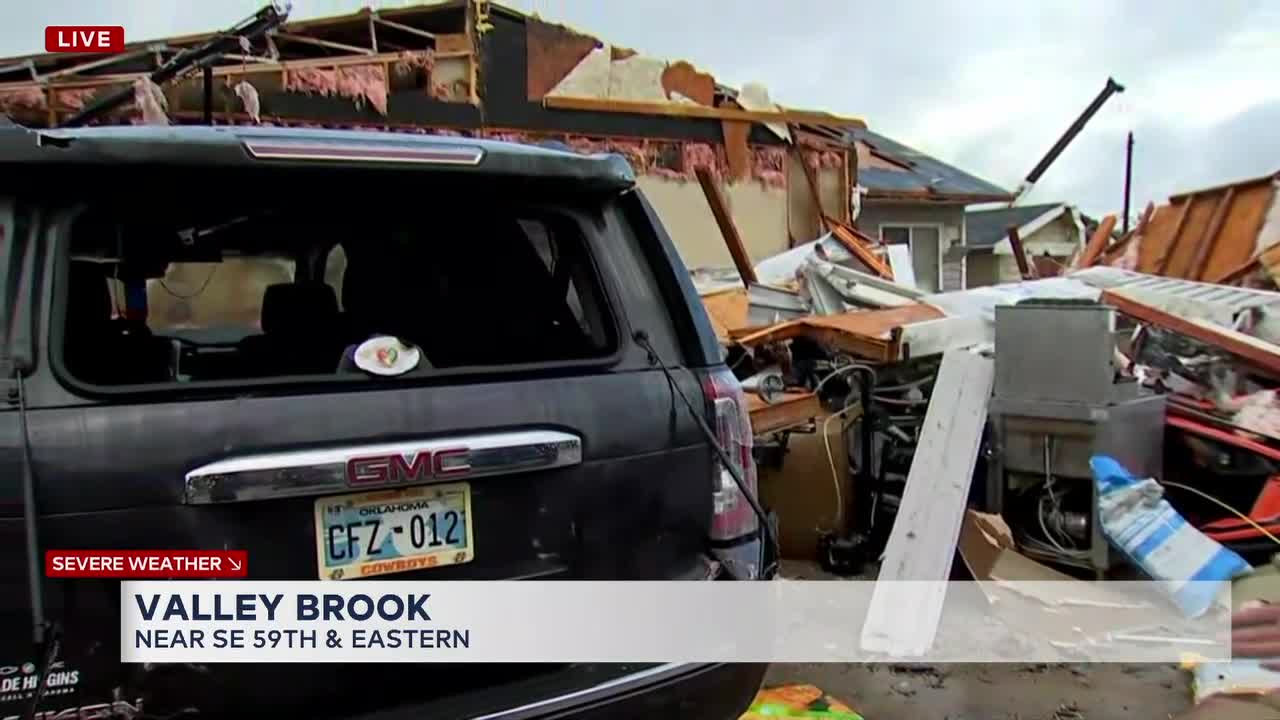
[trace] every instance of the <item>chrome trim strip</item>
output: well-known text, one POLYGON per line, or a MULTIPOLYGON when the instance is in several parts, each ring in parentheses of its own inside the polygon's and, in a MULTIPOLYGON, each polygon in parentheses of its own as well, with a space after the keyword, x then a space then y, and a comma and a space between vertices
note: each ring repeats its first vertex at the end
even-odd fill
POLYGON ((188 472, 185 479, 184 503, 189 504, 217 504, 401 487, 460 480, 576 465, 582 463, 582 440, 577 436, 560 431, 531 430, 376 444, 360 445, 245 456, 216 461, 188 472), (425 453, 466 447, 469 470, 437 477, 428 477, 395 484, 350 485, 347 478, 347 461, 361 457, 398 455, 412 457, 425 453))
POLYGON ((382 162, 475 166, 480 164, 486 152, 481 148, 465 146, 412 147, 405 144, 386 143, 301 141, 281 139, 260 140, 242 140, 244 147, 256 159, 279 159, 382 162))
POLYGON ((587 704, 600 699, 678 676, 687 674, 707 665, 695 663, 668 663, 610 680, 591 687, 537 701, 524 705, 480 716, 474 716, 469 720, 513 720, 533 712, 551 712, 573 706, 587 704))

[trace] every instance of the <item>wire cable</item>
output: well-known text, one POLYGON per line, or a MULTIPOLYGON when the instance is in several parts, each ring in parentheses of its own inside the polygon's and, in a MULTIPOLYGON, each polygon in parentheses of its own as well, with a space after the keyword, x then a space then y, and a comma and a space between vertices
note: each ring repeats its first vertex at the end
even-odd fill
POLYGON ((1251 518, 1223 501, 1193 487, 1180 483, 1168 481, 1157 481, 1160 485, 1176 488, 1190 492, 1214 503, 1235 515, 1250 525, 1273 542, 1280 546, 1280 539, 1251 518))
POLYGON ((837 376, 846 372, 857 370, 862 370, 869 373, 871 377, 873 386, 877 384, 878 379, 874 368, 867 365, 856 363, 852 363, 837 368, 824 377, 813 389, 815 396, 827 382, 837 376))
MULTIPOLYGON (((834 461, 834 457, 831 448, 828 430, 829 424, 835 419, 856 408, 860 411, 862 410, 860 401, 848 405, 843 409, 831 415, 824 420, 821 429, 822 435, 836 496, 836 510, 835 527, 840 529, 843 518, 843 500, 842 483, 834 461)), ((841 432, 842 438, 847 426, 842 424, 841 432)))
POLYGON ((208 287, 213 277, 219 268, 219 264, 215 263, 204 280, 200 288, 190 295, 185 295, 178 293, 171 289, 163 278, 159 279, 159 283, 166 292, 173 297, 180 300, 189 300, 200 296, 208 287))
POLYGON ((687 396, 677 382, 671 369, 661 358, 650 342, 647 333, 641 330, 633 334, 634 341, 644 349, 653 361, 663 372, 670 386, 681 399, 695 422, 744 497, 757 517, 762 537, 773 550, 773 563, 767 567, 762 567, 761 576, 768 579, 770 573, 777 565, 777 561, 780 556, 780 546, 767 514, 747 485, 739 470, 720 443, 715 433, 709 426, 706 419, 687 396))

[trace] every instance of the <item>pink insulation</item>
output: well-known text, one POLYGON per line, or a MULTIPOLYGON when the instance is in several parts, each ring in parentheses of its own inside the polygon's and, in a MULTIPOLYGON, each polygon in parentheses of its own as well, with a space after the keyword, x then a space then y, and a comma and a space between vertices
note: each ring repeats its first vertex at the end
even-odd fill
POLYGON ((435 60, 433 51, 429 49, 424 51, 411 51, 401 52, 393 67, 394 72, 398 74, 408 74, 418 69, 422 69, 429 72, 433 69, 435 60))
POLYGON ((840 153, 832 151, 805 150, 803 153, 804 160, 809 167, 813 169, 835 169, 842 168, 844 163, 844 159, 840 153))
POLYGON ((385 116, 387 112, 387 80, 384 66, 379 64, 351 65, 329 69, 315 68, 299 68, 287 69, 284 73, 284 90, 291 92, 346 97, 355 101, 358 107, 367 102, 378 112, 385 116))
POLYGON ((787 152, 785 148, 753 146, 751 150, 752 160, 752 176, 769 187, 786 187, 786 164, 787 152))
POLYGON ((1120 269, 1132 271, 1136 271, 1139 260, 1139 255, 1143 237, 1139 235, 1130 240, 1120 257, 1110 264, 1120 269))
POLYGON ((35 87, 0 88, 0 110, 43 110, 47 108, 45 95, 41 88, 35 87))
POLYGON ((81 111, 98 92, 97 88, 66 88, 54 90, 54 101, 56 106, 60 108, 81 111))
POLYGON ((334 69, 328 69, 306 67, 285 69, 283 76, 283 86, 286 91, 308 94, 331 95, 336 94, 337 88, 334 69))
POLYGON ((705 167, 711 170, 713 174, 720 174, 720 164, 716 150, 712 145, 704 143, 685 143, 682 148, 683 156, 683 169, 687 175, 692 176, 696 169, 700 167, 705 167))
POLYGON ((379 64, 351 65, 338 68, 336 72, 337 95, 353 98, 360 107, 365 100, 381 115, 387 115, 387 80, 384 66, 379 64))
POLYGON ((254 123, 261 123, 260 110, 260 100, 258 92, 254 86, 246 81, 242 80, 234 86, 233 90, 236 96, 240 99, 244 109, 254 123))
POLYGON ((169 125, 167 114, 167 100, 160 87, 147 77, 140 77, 133 83, 135 107, 140 111, 141 117, 134 120, 134 124, 155 125, 169 125))

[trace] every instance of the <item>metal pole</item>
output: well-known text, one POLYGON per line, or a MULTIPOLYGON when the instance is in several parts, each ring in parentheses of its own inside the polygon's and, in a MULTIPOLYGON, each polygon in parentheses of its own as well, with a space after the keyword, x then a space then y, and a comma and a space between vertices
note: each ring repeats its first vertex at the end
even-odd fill
POLYGON ((1131 130, 1127 136, 1125 169, 1124 192, 1123 205, 1122 236, 1129 232, 1130 220, 1131 184, 1134 141, 1133 133, 1131 130))
POLYGON ((1015 206, 1027 195, 1040 178, 1103 105, 1113 94, 1124 91, 1124 87, 1109 77, 1104 88, 1074 121, 1026 177, 1010 206, 1015 206))
POLYGON ((206 126, 211 126, 213 123, 213 68, 206 65, 203 69, 203 121, 206 126))

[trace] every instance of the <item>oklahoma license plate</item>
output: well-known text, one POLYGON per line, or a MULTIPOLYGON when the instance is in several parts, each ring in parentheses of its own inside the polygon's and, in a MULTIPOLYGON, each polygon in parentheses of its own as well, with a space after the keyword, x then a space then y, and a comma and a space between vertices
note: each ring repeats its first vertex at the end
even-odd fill
POLYGON ((474 557, 469 485, 465 482, 443 485, 432 485, 330 497, 317 500, 315 506, 317 555, 320 579, 336 580, 355 579, 470 562, 474 557))

